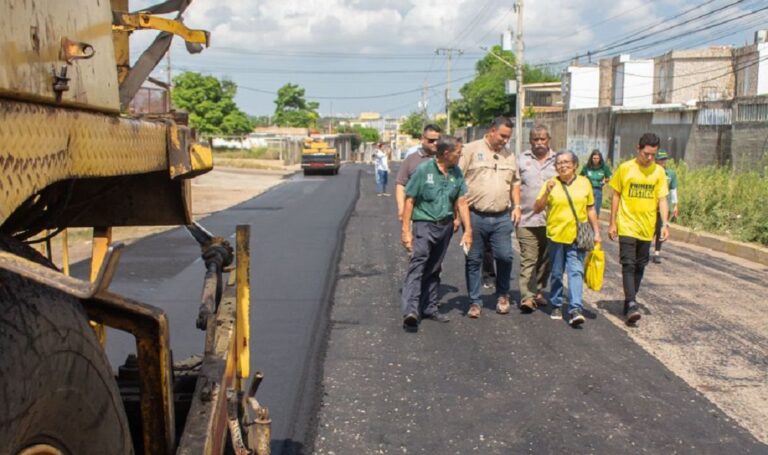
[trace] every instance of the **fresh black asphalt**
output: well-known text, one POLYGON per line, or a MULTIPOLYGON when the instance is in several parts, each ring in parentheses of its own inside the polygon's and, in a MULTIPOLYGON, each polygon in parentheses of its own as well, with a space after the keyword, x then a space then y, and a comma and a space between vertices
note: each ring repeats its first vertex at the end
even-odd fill
MULTIPOLYGON (((237 224, 251 224, 251 371, 264 371, 265 377, 257 395, 260 402, 270 408, 272 418, 273 454, 307 453, 307 438, 313 434, 322 348, 339 251, 345 223, 358 194, 358 168, 345 168, 336 176, 295 176, 260 196, 201 220, 201 224, 217 236, 232 237, 237 224)), ((163 309, 168 315, 171 327, 171 341, 174 359, 180 360, 203 351, 204 334, 195 327, 204 271, 198 246, 185 229, 174 229, 145 239, 128 246, 122 256, 117 275, 110 290, 163 309)), ((107 349, 112 365, 119 365, 135 348, 130 336, 110 330, 107 349)), ((87 273, 86 264, 79 264, 72 273, 84 277, 87 273)))
MULTIPOLYGON (((514 311, 508 315, 496 315, 493 296, 486 289, 484 314, 476 321, 464 317, 467 306, 462 252, 454 240, 443 267, 441 310, 453 319, 447 325, 425 320, 417 333, 407 333, 401 328, 400 291, 407 261, 399 241, 399 228, 392 199, 375 196, 372 175, 363 176, 360 198, 347 227, 331 318, 331 329, 324 366, 323 397, 315 446, 317 454, 388 453, 464 454, 563 453, 626 454, 724 454, 768 453, 767 448, 599 313, 591 310, 582 329, 572 329, 563 321, 551 320, 543 310, 527 316, 514 311)), ((612 308, 614 302, 600 302, 612 308)), ((607 254, 616 254, 612 245, 607 254)))
MULTIPOLYGON (((257 397, 270 408, 273 419, 273 454, 429 453, 604 453, 768 453, 768 449, 597 312, 590 312, 583 330, 571 330, 565 323, 550 320, 546 314, 496 316, 490 294, 481 319, 472 322, 463 316, 466 306, 462 253, 453 245, 444 264, 442 308, 453 320, 447 325, 425 321, 417 334, 403 332, 399 312, 399 292, 407 260, 400 246, 393 199, 374 196, 373 175, 357 166, 345 166, 338 177, 296 177, 253 199, 201 221, 216 235, 231 236, 237 224, 251 223, 252 275, 251 344, 252 368, 267 375, 257 397)), ((194 325, 204 272, 197 245, 183 229, 176 229, 135 242, 124 254, 111 290, 163 308, 169 315, 175 360, 200 352, 204 338, 194 325)), ((115 366, 134 348, 129 337, 110 331, 108 353, 115 366)), ((81 264, 75 271, 82 277, 87 269, 81 264)))

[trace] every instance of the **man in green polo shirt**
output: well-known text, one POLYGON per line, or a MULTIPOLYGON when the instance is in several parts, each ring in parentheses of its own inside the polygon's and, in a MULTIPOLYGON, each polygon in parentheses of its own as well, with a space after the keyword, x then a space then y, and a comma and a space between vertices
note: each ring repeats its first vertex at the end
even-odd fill
POLYGON ((401 306, 404 327, 408 330, 416 330, 421 319, 428 319, 440 322, 449 322, 448 316, 438 313, 437 290, 442 263, 453 233, 454 210, 458 210, 464 229, 462 240, 465 250, 469 251, 472 241, 472 232, 466 195, 467 189, 461 170, 457 167, 461 154, 462 143, 452 137, 443 137, 438 142, 435 158, 421 164, 411 177, 405 189, 406 200, 403 212, 402 241, 404 247, 411 255, 403 289, 401 306))

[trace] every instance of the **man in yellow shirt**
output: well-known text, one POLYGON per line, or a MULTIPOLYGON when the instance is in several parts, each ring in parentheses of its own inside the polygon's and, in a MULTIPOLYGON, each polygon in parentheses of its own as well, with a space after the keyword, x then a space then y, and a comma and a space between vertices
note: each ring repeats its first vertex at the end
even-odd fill
POLYGON ((650 258, 650 248, 655 228, 657 212, 661 214, 662 222, 661 236, 662 242, 668 238, 668 206, 666 198, 668 191, 664 169, 655 163, 655 157, 661 141, 654 133, 645 133, 639 140, 636 158, 621 164, 611 179, 609 185, 614 191, 612 200, 609 230, 609 239, 614 240, 619 239, 620 262, 622 266, 622 276, 625 299, 624 310, 627 325, 635 324, 641 317, 637 307, 636 296, 639 289, 645 268, 650 258))

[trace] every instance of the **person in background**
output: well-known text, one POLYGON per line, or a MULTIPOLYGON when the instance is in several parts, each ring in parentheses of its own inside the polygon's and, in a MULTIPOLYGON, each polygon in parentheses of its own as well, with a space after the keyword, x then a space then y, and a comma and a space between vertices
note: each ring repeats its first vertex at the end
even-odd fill
POLYGON ((379 142, 373 156, 373 158, 376 176, 377 192, 377 196, 390 196, 386 191, 389 171, 388 156, 384 149, 384 144, 379 142))
POLYGON ((530 132, 529 139, 532 148, 520 154, 518 161, 521 185, 520 187, 521 219, 516 231, 521 257, 519 283, 521 295, 520 311, 524 313, 530 313, 546 302, 543 292, 548 283, 550 271, 549 255, 547 251, 546 219, 544 213, 534 213, 533 206, 545 181, 557 175, 554 166, 555 154, 549 146, 551 138, 547 128, 542 125, 537 125, 530 132))
MULTIPOLYGON (((679 212, 677 191, 678 185, 678 181, 676 173, 673 169, 667 168, 667 161, 669 157, 668 153, 664 150, 659 150, 656 156, 656 163, 664 169, 669 192, 667 199, 668 207, 671 207, 671 214, 667 214, 670 220, 677 218, 679 212)), ((660 236, 662 225, 662 218, 660 213, 657 213, 657 217, 656 226, 654 234, 655 240, 655 245, 653 257, 653 262, 657 264, 661 263, 661 250, 663 243, 660 236)))
POLYGON ((405 188, 410 178, 420 164, 433 158, 437 149, 437 143, 441 134, 441 128, 433 124, 429 124, 424 127, 421 139, 421 144, 417 150, 406 158, 401 164, 396 177, 395 196, 398 213, 398 219, 402 222, 405 199, 405 188))
POLYGON ((452 137, 442 137, 437 145, 436 157, 419 165, 406 186, 401 238, 403 247, 411 254, 402 292, 401 311, 403 318, 403 325, 406 330, 416 330, 421 320, 426 319, 438 322, 449 322, 449 317, 438 312, 438 287, 440 283, 441 265, 453 234, 454 214, 458 211, 464 230, 461 242, 468 248, 472 248, 472 231, 466 194, 467 187, 458 164, 462 151, 462 143, 452 137))
POLYGON ((644 133, 638 142, 636 158, 621 164, 612 177, 609 184, 614 191, 612 198, 609 230, 608 235, 611 240, 619 240, 619 249, 624 295, 624 312, 626 325, 634 325, 641 317, 636 300, 645 269, 650 259, 650 248, 656 224, 657 213, 661 214, 662 224, 659 238, 663 241, 669 237, 667 214, 668 210, 667 200, 668 188, 663 168, 655 164, 655 157, 659 149, 660 139, 654 133, 644 133))
POLYGON ((597 216, 599 217, 602 204, 602 196, 603 186, 607 184, 612 174, 610 167, 606 164, 602 155, 598 149, 594 149, 591 153, 586 163, 579 174, 588 178, 592 186, 595 202, 595 208, 597 216))
POLYGON ((549 300, 553 308, 550 315, 551 319, 562 319, 562 309, 564 292, 563 273, 568 276, 568 323, 574 328, 584 323, 582 295, 583 291, 585 251, 578 248, 576 244, 577 232, 577 223, 590 222, 595 235, 595 242, 601 241, 591 182, 583 176, 577 176, 578 158, 572 151, 561 151, 555 155, 555 165, 558 175, 548 180, 542 188, 534 205, 534 213, 541 213, 546 207, 546 230, 549 243, 548 247, 551 265, 550 288, 549 300))

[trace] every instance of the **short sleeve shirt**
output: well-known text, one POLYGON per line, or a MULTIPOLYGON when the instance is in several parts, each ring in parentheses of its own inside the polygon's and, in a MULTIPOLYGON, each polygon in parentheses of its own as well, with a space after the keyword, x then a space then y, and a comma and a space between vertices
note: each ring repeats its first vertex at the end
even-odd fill
POLYGON ((654 163, 645 168, 639 166, 638 162, 634 159, 621 164, 611 179, 610 187, 620 194, 620 202, 616 222, 619 235, 631 237, 645 241, 651 241, 654 233, 659 199, 666 197, 669 192, 664 169, 654 163))
POLYGON ((609 179, 612 175, 610 168, 604 164, 598 168, 594 168, 589 166, 585 166, 582 168, 581 175, 586 177, 590 180, 592 187, 600 189, 602 188, 604 179, 609 179))
MULTIPOLYGON (((547 237, 554 242, 566 244, 572 244, 577 238, 577 223, 562 184, 558 177, 550 179, 556 183, 547 198, 546 225, 547 237)), ((594 198, 591 183, 586 177, 578 176, 568 187, 568 191, 574 206, 579 222, 587 222, 587 207, 594 205, 594 198)), ((546 190, 546 185, 542 185, 538 197, 542 197, 546 190)))
POLYGON ((520 226, 525 227, 542 227, 546 225, 546 214, 543 212, 537 214, 533 212, 533 207, 541 188, 545 181, 557 175, 554 165, 555 159, 555 154, 551 149, 544 160, 540 162, 535 156, 532 151, 526 150, 519 158, 518 163, 521 186, 521 219, 520 226))
POLYGON ((432 157, 426 154, 420 146, 416 152, 409 155, 407 157, 402 163, 398 171, 396 178, 396 184, 399 185, 405 186, 419 165, 426 161, 430 160, 432 157))
POLYGON ((406 196, 414 199, 414 208, 412 216, 412 221, 438 221, 454 217, 454 205, 457 199, 467 193, 467 187, 461 171, 458 167, 450 168, 445 175, 438 168, 436 160, 432 159, 419 165, 409 181, 405 189, 406 196))
POLYGON ((519 175, 515 155, 506 149, 496 152, 492 150, 484 138, 467 144, 463 149, 462 155, 459 165, 464 175, 468 189, 468 202, 471 208, 484 212, 501 212, 508 209, 511 205, 511 186, 519 183, 519 175))

